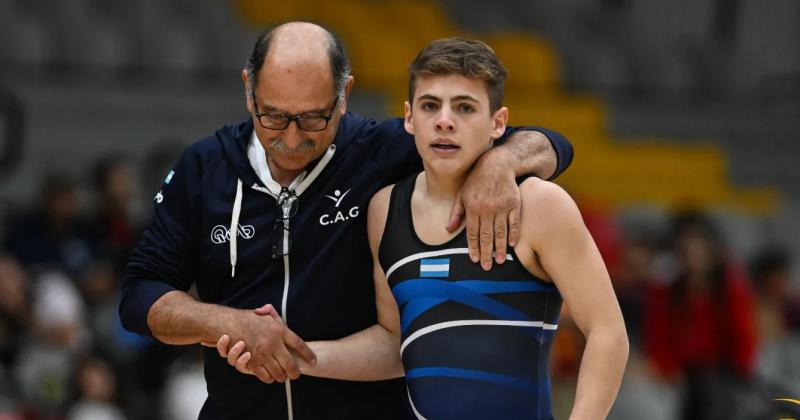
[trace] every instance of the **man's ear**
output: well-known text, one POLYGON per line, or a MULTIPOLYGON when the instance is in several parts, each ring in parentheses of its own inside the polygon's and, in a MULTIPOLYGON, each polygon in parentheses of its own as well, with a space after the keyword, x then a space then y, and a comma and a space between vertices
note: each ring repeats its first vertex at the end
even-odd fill
POLYGON ((350 94, 354 85, 354 78, 351 74, 348 78, 347 82, 345 86, 344 96, 344 100, 342 104, 340 104, 341 110, 342 115, 347 112, 347 102, 348 104, 350 94))
POLYGON ((253 104, 252 91, 249 79, 247 70, 243 69, 241 73, 241 76, 244 88, 246 104, 246 108, 251 115, 253 112, 253 104))
POLYGON ((508 120, 509 115, 507 107, 500 107, 492 116, 492 120, 493 128, 491 134, 491 138, 494 140, 502 136, 505 132, 508 120))
POLYGON ((415 134, 413 125, 412 116, 412 109, 410 104, 407 100, 404 103, 404 126, 406 131, 413 136, 415 134))

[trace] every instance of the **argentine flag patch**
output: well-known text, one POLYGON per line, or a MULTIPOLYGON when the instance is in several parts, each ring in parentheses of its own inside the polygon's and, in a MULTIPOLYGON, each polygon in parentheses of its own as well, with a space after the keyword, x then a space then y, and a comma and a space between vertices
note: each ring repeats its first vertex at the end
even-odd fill
POLYGON ((444 259, 424 259, 420 260, 420 277, 426 278, 427 277, 448 277, 449 273, 449 257, 444 259))

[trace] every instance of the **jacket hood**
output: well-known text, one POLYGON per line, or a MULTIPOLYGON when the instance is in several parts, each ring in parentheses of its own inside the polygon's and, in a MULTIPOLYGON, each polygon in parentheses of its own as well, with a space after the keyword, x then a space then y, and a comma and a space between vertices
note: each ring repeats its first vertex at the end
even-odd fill
POLYGON ((239 179, 247 186, 258 185, 264 188, 263 184, 256 174, 247 156, 247 149, 253 130, 253 124, 252 120, 247 120, 243 122, 227 125, 216 131, 215 136, 223 152, 224 157, 233 169, 239 179))

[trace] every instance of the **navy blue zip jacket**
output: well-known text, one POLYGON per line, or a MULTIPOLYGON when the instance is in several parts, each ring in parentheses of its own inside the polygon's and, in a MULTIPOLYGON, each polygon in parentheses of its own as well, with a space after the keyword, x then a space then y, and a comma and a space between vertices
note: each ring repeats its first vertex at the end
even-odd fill
MULTIPOLYGON (((288 256, 276 259, 271 256, 271 238, 279 209, 274 191, 270 192, 256 175, 246 154, 253 130, 252 121, 226 126, 187 148, 155 197, 154 219, 131 256, 124 280, 119 314, 125 327, 136 333, 150 335, 146 320, 151 305, 169 290, 187 290, 194 284, 201 301, 237 308, 255 308, 271 302, 294 332, 306 341, 339 339, 375 324, 376 315, 370 253, 366 231, 366 213, 370 197, 381 188, 422 169, 412 137, 404 131, 402 119, 389 119, 381 123, 348 112, 342 119, 332 147, 310 167, 306 179, 297 186, 298 213, 288 221, 292 247, 288 256), (231 226, 238 226, 238 234, 231 235, 231 226)), ((404 381, 356 382, 323 379, 305 376, 285 384, 264 384, 253 376, 240 374, 211 348, 205 348, 205 378, 209 396, 201 412, 200 419, 230 419, 403 418, 406 414, 404 381)), ((572 147, 566 139, 552 131, 536 128, 547 135, 558 154, 558 175, 572 162, 572 147)))

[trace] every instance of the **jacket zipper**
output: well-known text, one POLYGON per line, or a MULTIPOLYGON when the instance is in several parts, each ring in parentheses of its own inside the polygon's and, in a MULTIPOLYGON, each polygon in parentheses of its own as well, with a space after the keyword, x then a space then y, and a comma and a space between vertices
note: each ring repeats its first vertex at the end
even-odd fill
MULTIPOLYGON (((288 293, 290 278, 289 256, 287 251, 287 254, 283 256, 284 268, 284 286, 281 307, 281 313, 288 328, 288 316, 287 309, 288 293)), ((293 420, 293 409, 291 389, 291 380, 287 379, 285 382, 285 386, 287 401, 288 420, 293 420)), ((283 249, 289 251, 289 238, 290 218, 286 217, 283 220, 284 227, 283 234, 283 249)), ((285 186, 282 190, 288 190, 285 186)))
MULTIPOLYGON (((298 198, 302 193, 317 177, 332 158, 336 150, 336 146, 332 143, 320 161, 308 176, 292 189, 295 195, 298 198)), ((288 292, 290 282, 289 267, 289 259, 288 254, 283 256, 284 268, 284 287, 281 305, 281 313, 285 324, 288 326, 287 308, 288 292)), ((287 408, 288 420, 293 420, 293 414, 291 385, 291 381, 287 379, 285 383, 287 402, 287 408)), ((275 198, 280 208, 280 204, 278 201, 280 194, 275 194, 268 188, 260 186, 256 182, 251 188, 265 193, 275 198)), ((285 250, 288 246, 289 236, 289 218, 283 218, 284 228, 283 244, 285 250)), ((281 187, 281 191, 289 191, 288 187, 281 187)))

